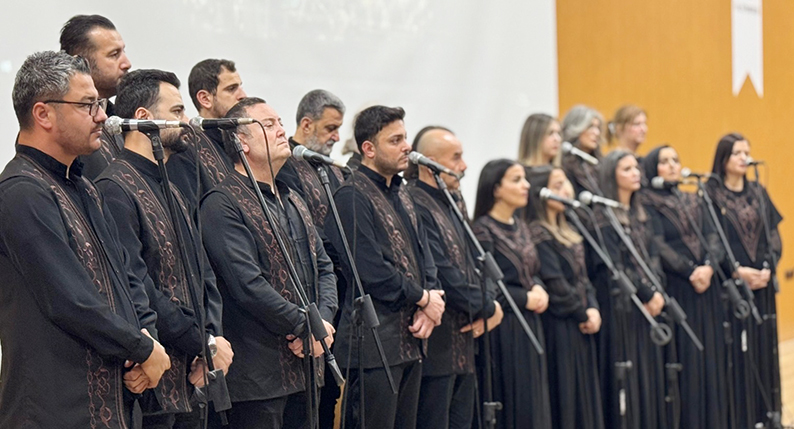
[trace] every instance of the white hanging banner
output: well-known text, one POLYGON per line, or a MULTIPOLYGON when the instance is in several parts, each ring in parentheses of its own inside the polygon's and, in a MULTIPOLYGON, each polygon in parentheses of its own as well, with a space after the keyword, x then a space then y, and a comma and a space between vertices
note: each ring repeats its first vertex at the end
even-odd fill
POLYGON ((763 37, 762 14, 762 0, 732 0, 732 79, 734 96, 738 95, 747 76, 760 98, 763 96, 763 37))

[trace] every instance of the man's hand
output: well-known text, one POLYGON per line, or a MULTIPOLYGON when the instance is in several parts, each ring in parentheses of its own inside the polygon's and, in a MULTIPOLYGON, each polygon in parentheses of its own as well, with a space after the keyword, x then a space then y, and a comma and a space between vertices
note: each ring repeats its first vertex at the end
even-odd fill
MULTIPOLYGON (((298 338, 291 334, 286 337, 289 342, 288 345, 293 354, 300 358, 305 358, 304 349, 304 344, 301 338, 298 338)), ((312 348, 312 354, 315 358, 323 355, 324 351, 320 342, 315 340, 313 334, 312 336, 313 341, 312 348)))
POLYGON ((145 328, 140 330, 153 341, 154 347, 148 359, 139 365, 149 381, 148 387, 153 388, 157 386, 162 375, 166 371, 171 368, 171 361, 164 348, 158 341, 154 340, 145 328))
POLYGON ((230 343, 222 336, 215 336, 217 352, 216 355, 212 358, 213 362, 213 367, 216 369, 221 369, 225 375, 228 374, 228 370, 233 361, 234 354, 230 343))
POLYGON ((325 339, 325 341, 326 345, 330 348, 334 341, 335 328, 334 327, 330 322, 323 320, 323 323, 325 327, 326 331, 328 335, 325 339))
POLYGON ((444 294, 444 290, 428 290, 428 302, 424 308, 420 310, 434 322, 434 326, 438 326, 441 322, 442 316, 445 310, 445 303, 442 297, 444 294))
POLYGON ((645 308, 647 309, 651 316, 655 317, 659 315, 662 311, 664 307, 665 303, 663 296, 658 292, 654 292, 653 296, 648 302, 644 304, 645 308))
MULTIPOLYGON (((484 333, 484 322, 482 317, 460 329, 461 333, 472 331, 474 339, 480 336, 484 333)), ((494 315, 487 319, 487 324, 489 332, 501 323, 504 314, 500 304, 496 301, 494 301, 495 307, 494 315)))
POLYGON ((135 364, 130 361, 125 361, 125 368, 133 367, 131 370, 125 373, 123 379, 125 385, 130 392, 137 394, 141 393, 149 387, 149 380, 139 364, 135 364))
POLYGON ((547 292, 539 285, 535 285, 528 293, 527 291, 528 297, 526 307, 528 310, 533 311, 538 314, 545 312, 548 307, 549 301, 549 297, 547 292))
POLYGON ((436 324, 423 310, 419 310, 414 314, 413 323, 409 328, 409 331, 417 338, 424 339, 429 338, 436 324))
POLYGON ((193 385, 198 388, 204 387, 205 375, 208 371, 207 365, 205 360, 197 357, 193 360, 188 378, 189 382, 193 385))

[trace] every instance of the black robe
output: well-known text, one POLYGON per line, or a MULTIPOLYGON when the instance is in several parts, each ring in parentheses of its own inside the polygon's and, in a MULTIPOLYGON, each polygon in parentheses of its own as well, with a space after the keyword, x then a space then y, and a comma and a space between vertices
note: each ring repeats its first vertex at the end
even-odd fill
MULTIPOLYGON (((171 188, 180 218, 178 219, 189 261, 182 261, 175 230, 162 189, 160 173, 155 163, 132 151, 125 149, 104 171, 97 179, 97 186, 104 195, 111 213, 118 222, 121 242, 130 256, 132 269, 141 278, 150 278, 154 284, 147 289, 152 306, 158 313, 158 329, 160 337, 172 360, 172 367, 164 376, 158 389, 162 399, 161 404, 163 412, 190 412, 189 400, 192 388, 186 381, 192 359, 203 352, 203 339, 189 288, 193 285, 196 298, 204 313, 205 329, 210 335, 221 336, 221 299, 203 247, 198 241, 198 232, 189 215, 191 207, 172 183, 171 188), (188 281, 188 275, 192 276, 192 283, 188 281)), ((152 407, 143 411, 153 412, 158 411, 152 407)))
MULTIPOLYGON (((377 330, 390 366, 417 361, 425 356, 426 341, 414 337, 408 329, 418 308, 416 302, 420 301, 425 289, 439 289, 436 277, 436 269, 427 243, 426 232, 416 214, 413 200, 403 186, 401 177, 395 174, 388 187, 384 177, 363 165, 333 194, 357 266, 364 291, 371 296, 380 324, 377 330)), ((341 258, 342 269, 347 280, 346 293, 341 306, 342 310, 335 348, 336 356, 341 367, 356 368, 359 364, 357 341, 351 335, 355 330, 351 314, 353 310, 353 297, 359 293, 352 281, 351 267, 346 258, 341 258)), ((367 333, 363 340, 363 368, 374 368, 382 366, 373 337, 367 333)), ((344 255, 344 250, 338 229, 334 222, 326 221, 325 232, 337 254, 344 255)))
POLYGON ((696 195, 692 194, 681 194, 681 200, 669 190, 648 190, 641 192, 641 200, 648 214, 659 228, 655 240, 666 279, 668 293, 677 299, 688 317, 687 321, 704 346, 704 351, 700 352, 680 326, 676 326, 676 346, 683 368, 680 374, 681 410, 681 428, 728 428, 727 374, 725 351, 724 315, 721 285, 715 270, 710 287, 702 295, 696 292, 689 279, 695 268, 712 262, 719 265, 725 252, 719 250, 718 236, 707 220, 696 195), (708 241, 709 248, 704 248, 692 226, 690 219, 695 221, 704 238, 708 241))
POLYGON ((274 233, 281 234, 309 299, 316 303, 323 320, 332 321, 337 309, 336 280, 332 265, 323 248, 305 203, 282 183, 277 181, 281 204, 268 185, 260 182, 259 186, 278 224, 276 228, 267 221, 249 179, 233 170, 226 179, 203 197, 200 209, 205 246, 223 298, 223 327, 225 336, 234 347, 234 362, 226 378, 232 402, 263 400, 283 397, 306 390, 304 363, 288 349, 287 335, 303 336, 305 332, 305 317, 300 310, 297 293, 289 280, 285 258, 277 244, 274 233))
MULTIPOLYGON (((504 409, 497 413, 497 427, 507 429, 548 429, 552 427, 549 393, 548 370, 546 355, 538 355, 519 323, 517 317, 507 304, 503 295, 499 293, 497 297, 505 313, 501 324, 491 332, 493 385, 494 400, 502 402, 504 409)), ((544 331, 540 315, 526 309, 527 294, 538 282, 532 278, 540 273, 540 262, 527 225, 516 217, 513 225, 504 224, 486 215, 475 220, 473 228, 484 249, 491 252, 504 275, 504 284, 537 338, 545 349, 544 331)))
POLYGON ((125 360, 143 363, 152 352, 153 343, 139 331, 145 327, 156 337, 155 314, 149 309, 142 283, 129 270, 127 255, 119 244, 116 226, 95 187, 82 175, 79 161, 68 167, 33 147, 17 145, 17 154, 0 176, 0 270, 4 277, 0 295, 0 339, 3 349, 0 379, 0 428, 55 427, 81 428, 98 427, 119 429, 129 427, 133 396, 125 387, 122 380, 125 360))
MULTIPOLYGON (((734 367, 733 375, 735 398, 733 406, 736 411, 736 428, 750 427, 756 423, 766 421, 766 415, 769 410, 780 412, 781 408, 779 359, 777 353, 777 331, 775 291, 771 280, 767 287, 754 291, 755 303, 764 321, 760 327, 751 317, 742 322, 733 321, 733 342, 732 355, 734 367), (760 389, 754 374, 753 366, 757 367, 761 382, 760 389), (761 388, 772 403, 767 405, 761 392, 761 388), (743 343, 747 345, 746 353, 743 349, 743 343)), ((708 191, 713 201, 721 224, 736 260, 740 265, 757 269, 768 268, 772 270, 772 279, 776 276, 777 267, 773 266, 772 253, 779 259, 782 248, 777 227, 782 218, 763 187, 755 182, 746 181, 742 192, 734 192, 711 181, 708 187, 708 191), (770 227, 772 241, 771 246, 764 231, 761 207, 762 198, 766 205, 767 212, 766 217, 770 227)), ((727 257, 724 263, 726 272, 730 272, 727 257)), ((725 317, 734 317, 729 314, 725 317)))
MULTIPOLYGON (((601 307, 602 327, 597 337, 601 378, 602 398, 605 408, 605 427, 621 427, 624 417, 628 428, 645 429, 666 429, 668 420, 665 401, 664 350, 650 341, 650 324, 626 295, 617 293, 619 287, 612 279, 612 275, 599 257, 588 258, 593 265, 588 269, 597 292, 597 299, 601 307), (620 381, 615 363, 632 362, 632 367, 620 381), (620 416, 621 392, 625 388, 625 416, 620 416)), ((605 248, 617 268, 623 271, 637 289, 636 295, 644 304, 654 296, 655 288, 638 264, 609 222, 604 212, 600 208, 596 211, 597 225, 600 229, 605 243, 605 248)), ((641 222, 639 209, 632 208, 629 213, 624 213, 624 230, 629 234, 634 245, 659 279, 664 281, 656 247, 652 239, 654 231, 651 218, 641 222)))
POLYGON ((597 362, 597 350, 594 335, 584 334, 579 330, 579 324, 587 321, 586 309, 599 309, 594 288, 588 279, 585 261, 585 246, 581 243, 573 244, 569 247, 556 240, 547 227, 536 221, 529 226, 540 260, 540 277, 549 292, 549 309, 541 316, 545 333, 549 378, 550 398, 553 428, 562 429, 604 429, 604 422, 597 362))

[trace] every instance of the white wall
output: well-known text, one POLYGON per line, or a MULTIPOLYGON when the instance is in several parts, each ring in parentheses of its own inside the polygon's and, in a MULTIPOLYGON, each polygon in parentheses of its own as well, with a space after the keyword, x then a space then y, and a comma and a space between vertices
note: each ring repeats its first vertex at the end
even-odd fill
MULTIPOLYGON (((525 117, 534 112, 558 113, 555 0, 279 0, 144 0, 136 2, 69 0, 9 2, 0 18, 0 138, 0 165, 13 156, 13 142, 18 128, 10 99, 14 77, 25 56, 39 50, 58 49, 59 29, 71 15, 98 13, 112 19, 124 39, 133 68, 158 68, 175 72, 183 82, 182 94, 188 105, 187 77, 192 65, 207 57, 234 59, 248 94, 266 98, 282 116, 288 132, 295 131, 294 112, 300 98, 308 91, 320 87, 339 95, 348 107, 342 139, 350 137, 353 114, 365 105, 376 104, 405 107, 409 138, 425 125, 436 124, 452 128, 463 143, 469 170, 463 182, 464 195, 472 208, 480 168, 490 159, 516 156, 519 133, 525 117)), ((188 116, 196 115, 191 105, 188 116)))

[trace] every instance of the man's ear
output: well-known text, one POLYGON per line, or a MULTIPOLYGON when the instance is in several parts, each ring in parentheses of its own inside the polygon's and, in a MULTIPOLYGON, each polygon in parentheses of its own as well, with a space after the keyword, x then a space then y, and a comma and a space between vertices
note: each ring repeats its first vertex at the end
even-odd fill
POLYGON ((304 116, 301 120, 298 126, 298 129, 305 135, 307 135, 311 133, 311 129, 313 122, 311 118, 304 116))
POLYGON ((212 95, 209 91, 201 89, 196 93, 196 98, 200 106, 209 111, 212 107, 212 95))
POLYGON ((49 105, 42 102, 36 102, 32 108, 31 113, 33 121, 46 130, 51 130, 54 126, 53 119, 55 116, 54 108, 49 105))
POLYGON ((366 140, 361 146, 361 153, 362 157, 369 159, 374 159, 376 150, 376 147, 374 143, 368 140, 366 140))
POLYGON ((151 112, 147 109, 142 107, 138 107, 135 111, 133 117, 134 115, 134 119, 144 120, 153 119, 153 116, 151 112))

